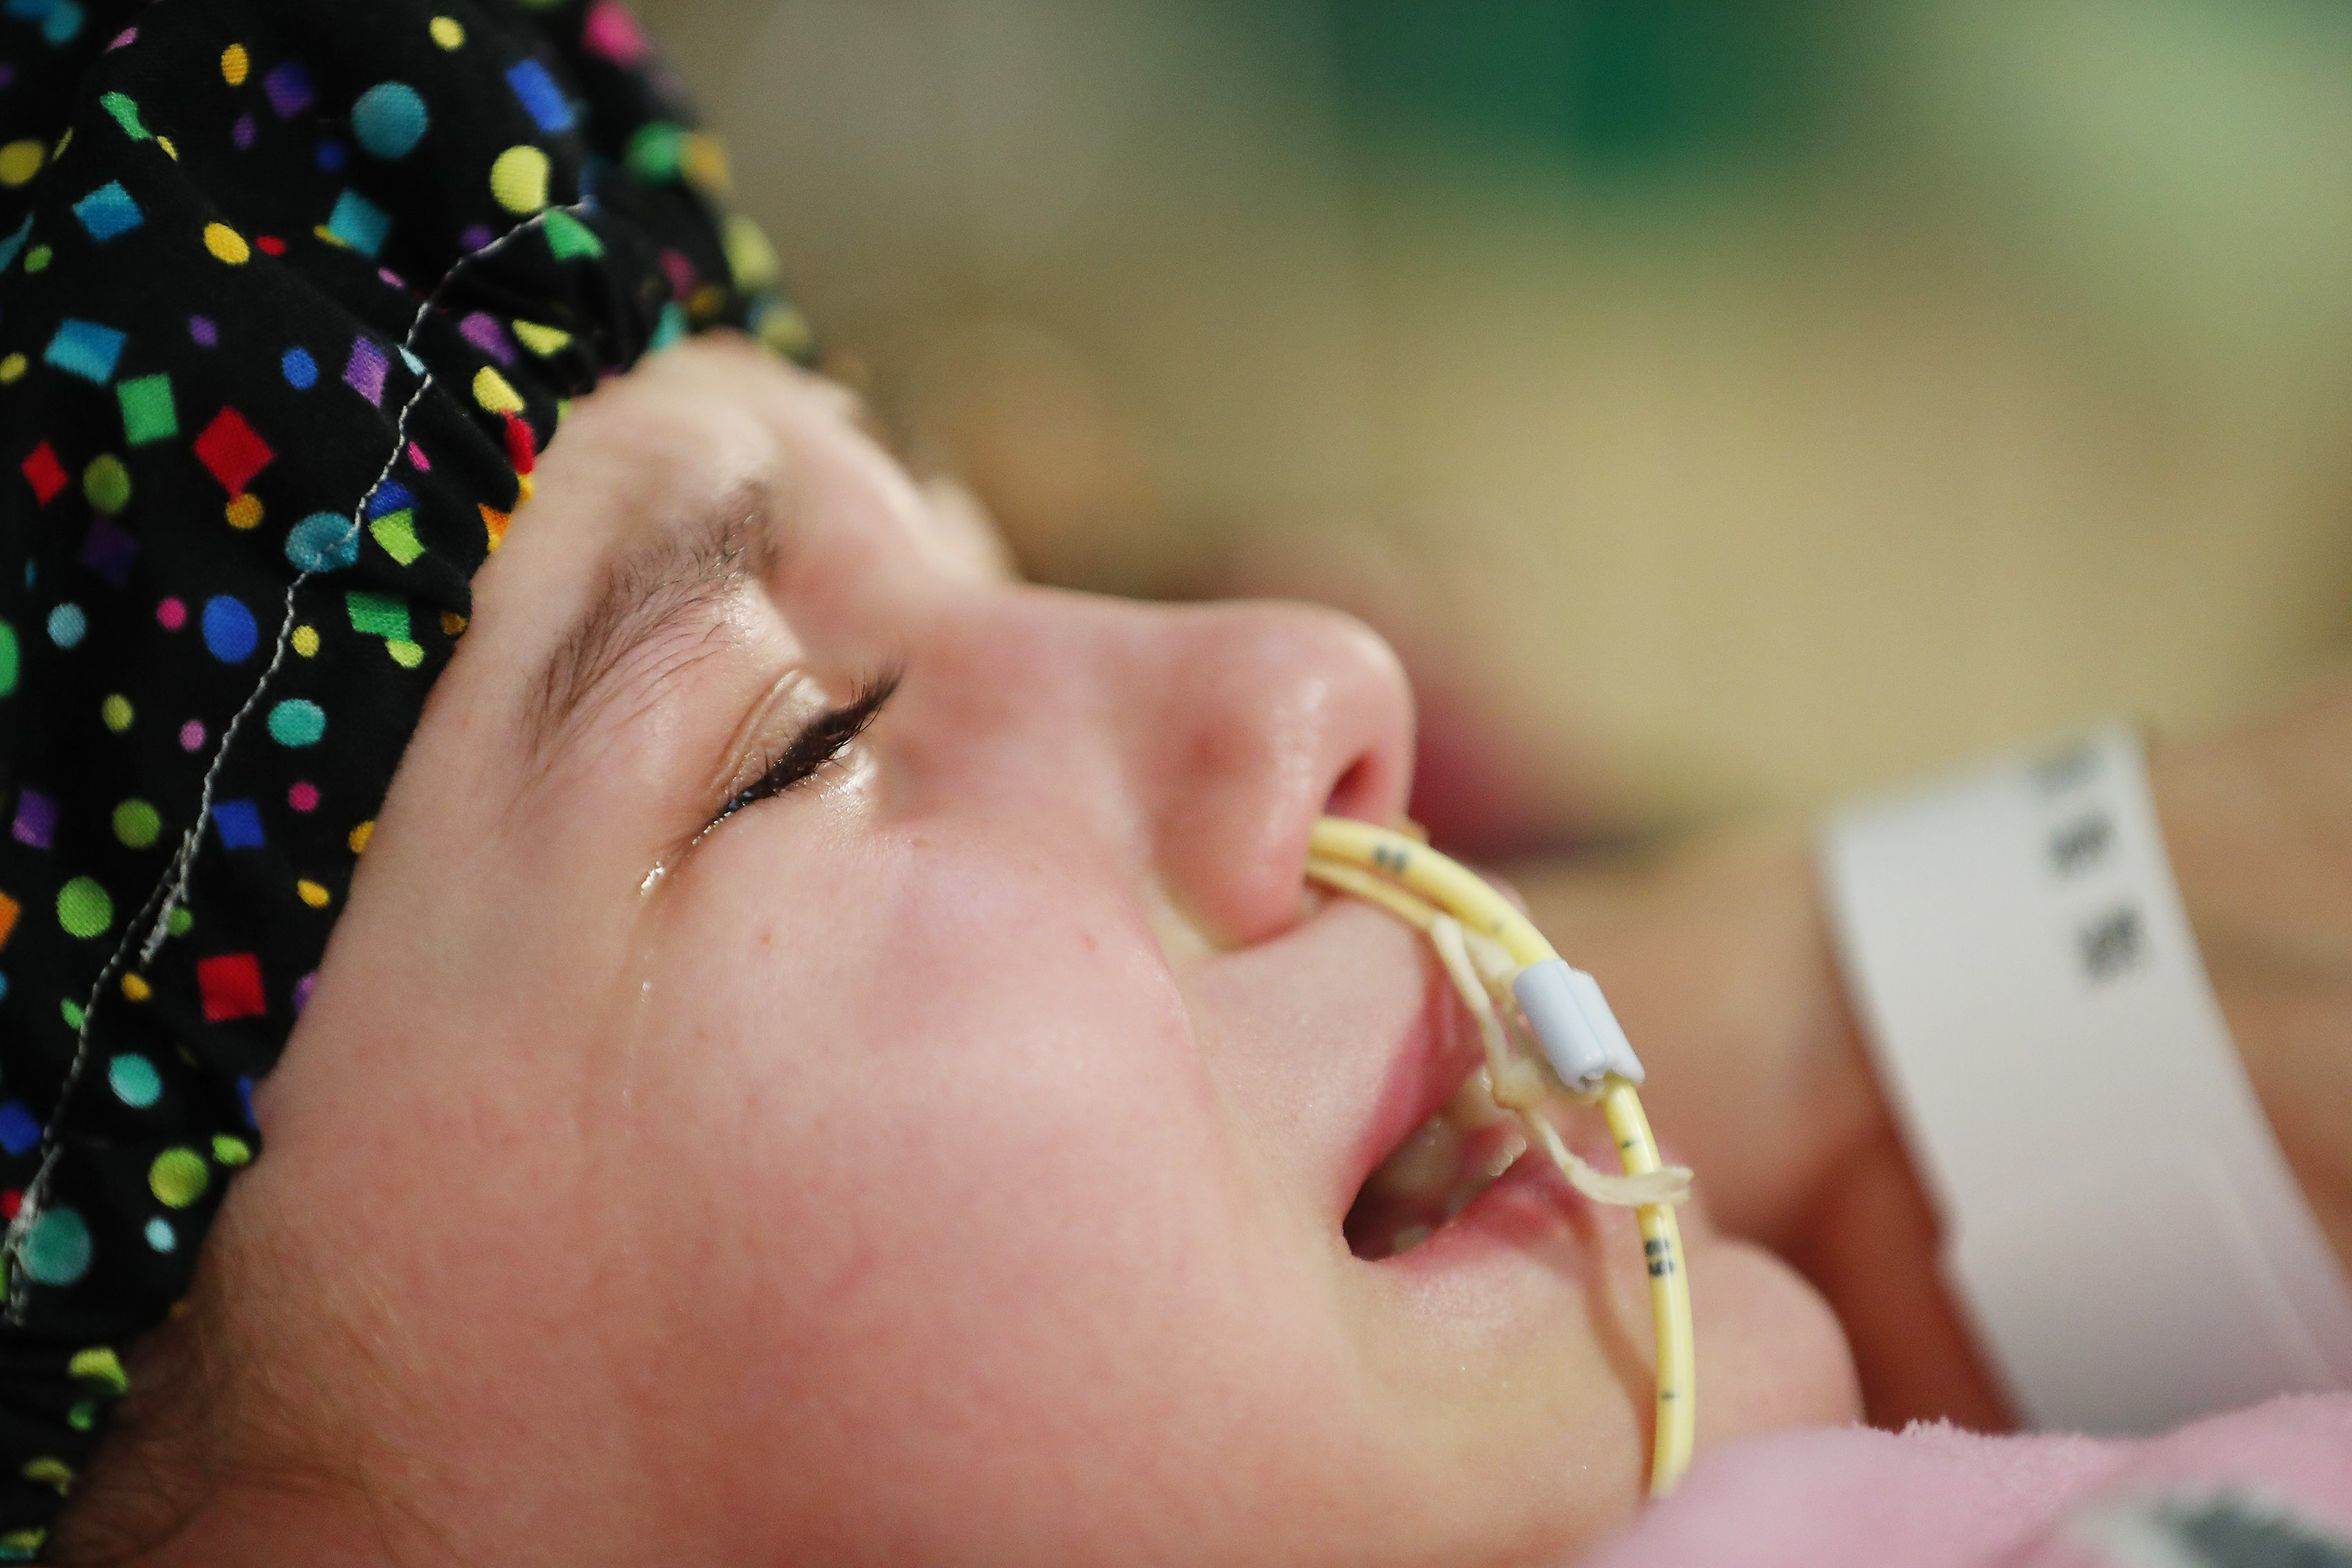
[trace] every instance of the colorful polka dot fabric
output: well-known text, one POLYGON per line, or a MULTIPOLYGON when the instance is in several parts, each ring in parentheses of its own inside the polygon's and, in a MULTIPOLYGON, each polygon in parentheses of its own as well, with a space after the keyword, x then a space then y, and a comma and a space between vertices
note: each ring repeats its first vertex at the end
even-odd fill
POLYGON ((258 1153, 248 1096, 283 1048, 425 692, 465 628, 470 574, 499 543, 568 399, 688 331, 727 324, 797 352, 800 319, 772 286, 773 258, 756 230, 721 208, 726 166, 619 0, 154 0, 0 0, 0 825, 0 1210, 8 1221, 0 1337, 0 1560, 30 1560, 126 1381, 124 1351, 182 1295, 223 1188, 258 1153))

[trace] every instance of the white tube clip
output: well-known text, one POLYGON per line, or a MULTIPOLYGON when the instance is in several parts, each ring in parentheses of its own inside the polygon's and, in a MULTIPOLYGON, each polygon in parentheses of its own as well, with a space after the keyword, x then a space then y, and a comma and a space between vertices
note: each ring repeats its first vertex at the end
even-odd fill
POLYGON ((1595 979, 1556 957, 1523 968, 1512 981, 1512 991, 1549 1065, 1569 1089, 1584 1095, 1597 1094, 1612 1074, 1638 1087, 1645 1080, 1642 1065, 1595 979))

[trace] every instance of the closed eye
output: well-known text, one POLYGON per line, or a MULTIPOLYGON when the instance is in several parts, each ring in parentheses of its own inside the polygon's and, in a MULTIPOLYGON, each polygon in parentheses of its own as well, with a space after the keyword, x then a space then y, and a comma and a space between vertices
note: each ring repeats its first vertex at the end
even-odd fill
POLYGON ((903 671, 891 670, 863 680, 849 700, 815 715, 780 748, 766 757, 757 776, 718 807, 702 831, 706 833, 739 810, 803 784, 839 758, 876 718, 900 685, 903 671))

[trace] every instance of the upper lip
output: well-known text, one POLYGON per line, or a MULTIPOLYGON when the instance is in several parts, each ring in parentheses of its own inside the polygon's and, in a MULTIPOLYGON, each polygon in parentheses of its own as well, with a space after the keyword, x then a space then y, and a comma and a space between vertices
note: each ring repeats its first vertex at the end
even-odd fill
POLYGON ((1298 925, 1272 940, 1216 957, 1193 977, 1193 999, 1202 1025, 1226 1040, 1238 1086, 1271 1116, 1284 1164, 1312 1183, 1336 1233, 1374 1168, 1452 1096, 1481 1058, 1475 1030, 1426 942, 1395 917, 1352 898, 1331 894, 1298 925))
POLYGON ((1364 1090, 1367 1115, 1341 1168, 1343 1204, 1351 1203, 1373 1172, 1411 1133, 1448 1103, 1483 1057, 1475 1028, 1441 967, 1426 951, 1415 954, 1424 978, 1414 1010, 1402 1022, 1386 1055, 1361 1065, 1373 1078, 1364 1090))

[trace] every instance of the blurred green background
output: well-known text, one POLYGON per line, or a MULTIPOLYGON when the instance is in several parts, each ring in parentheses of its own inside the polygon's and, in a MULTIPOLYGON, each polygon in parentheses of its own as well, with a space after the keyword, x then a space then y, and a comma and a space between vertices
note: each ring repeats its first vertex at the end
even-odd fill
POLYGON ((1806 807, 1949 757, 2119 710, 2189 729, 2260 699, 2342 654, 2352 628, 2352 12, 2333 0, 2004 0, 1792 6, 1640 0, 1483 4, 1364 0, 648 0, 644 7, 729 141, 743 199, 768 225, 837 368, 863 384, 916 457, 964 475, 1041 578, 1146 593, 1288 591, 1362 612, 1402 648, 1428 701, 1433 809, 1472 838, 1612 833, 1743 806, 1806 807))

